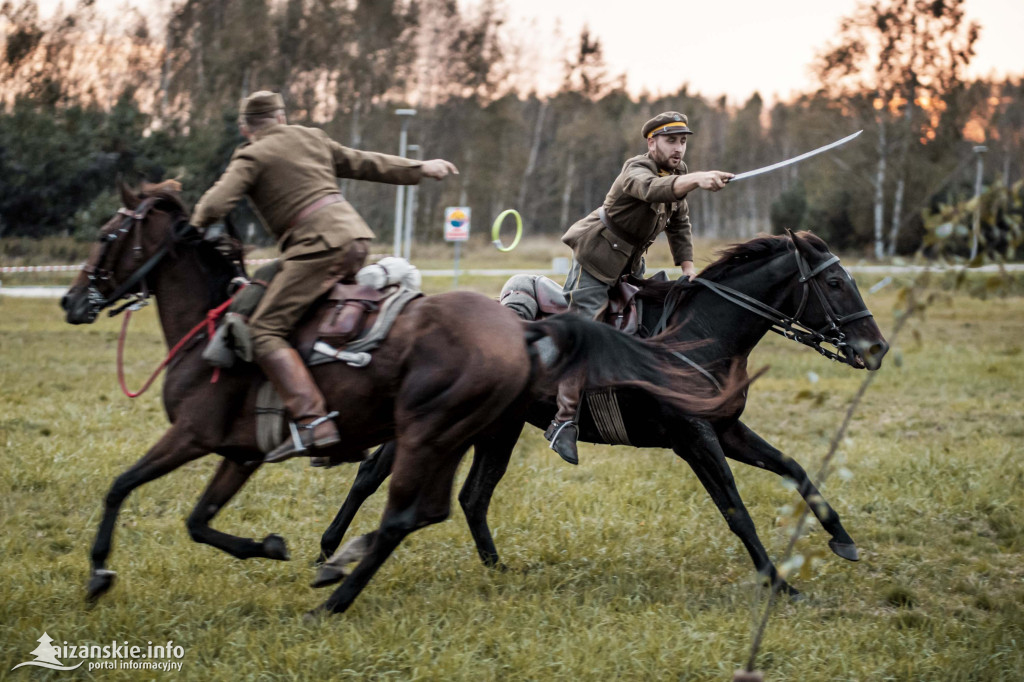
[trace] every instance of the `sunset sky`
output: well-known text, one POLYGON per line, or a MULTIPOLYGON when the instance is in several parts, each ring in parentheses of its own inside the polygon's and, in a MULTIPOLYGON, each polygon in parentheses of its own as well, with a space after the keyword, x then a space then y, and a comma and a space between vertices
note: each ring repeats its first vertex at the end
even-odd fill
MULTIPOLYGON (((505 28, 550 66, 544 72, 530 73, 541 92, 558 86, 566 46, 572 43, 585 23, 601 41, 611 73, 626 74, 629 91, 671 92, 688 82, 692 91, 711 98, 724 94, 737 105, 757 90, 769 101, 814 88, 808 65, 833 36, 841 17, 851 14, 858 0, 780 0, 771 4, 757 0, 726 0, 716 3, 614 2, 610 0, 503 0, 509 21, 505 28)), ((969 75, 1024 75, 1024 0, 967 0, 968 18, 981 22, 982 32, 969 75)), ((170 6, 166 0, 134 0, 127 4, 159 9, 170 6)), ((101 9, 111 11, 124 6, 126 0, 96 0, 101 9)), ((40 0, 44 14, 52 12, 60 0, 40 0)), ((464 8, 475 4, 478 0, 459 0, 464 8)))

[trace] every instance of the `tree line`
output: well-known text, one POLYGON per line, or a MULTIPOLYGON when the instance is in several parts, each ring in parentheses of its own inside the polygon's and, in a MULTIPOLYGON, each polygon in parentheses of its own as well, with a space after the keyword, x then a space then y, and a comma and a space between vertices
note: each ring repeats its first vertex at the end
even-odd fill
MULTIPOLYGON (((546 67, 504 27, 506 20, 496 0, 463 7, 453 0, 183 0, 174 4, 160 27, 134 9, 114 17, 99 15, 92 0, 81 0, 73 10, 43 20, 33 0, 8 0, 0 6, 3 34, 0 107, 0 237, 75 234, 88 239, 117 207, 116 182, 179 178, 192 202, 213 182, 241 140, 235 124, 239 99, 258 88, 281 91, 287 100, 290 122, 316 125, 347 146, 396 154, 401 122, 394 109, 415 107, 408 137, 423 158, 448 157, 462 170, 456 180, 421 185, 414 220, 417 241, 439 239, 444 205, 470 205, 477 225, 487 225, 506 207, 520 210, 529 233, 557 235, 600 203, 625 159, 646 150, 639 126, 661 110, 683 111, 695 132, 685 158, 690 168, 742 171, 772 164, 862 129, 861 138, 832 154, 738 183, 715 195, 695 194, 689 199, 696 233, 731 240, 787 228, 812 229, 836 248, 882 258, 927 247, 950 220, 973 229, 973 200, 979 168, 982 193, 1006 210, 984 212, 983 247, 1007 249, 1019 243, 1024 149, 1024 81, 1020 78, 969 80, 964 76, 981 29, 964 15, 965 0, 865 0, 842 24, 832 42, 820 46, 815 66, 820 88, 769 107, 756 92, 738 106, 691 91, 684 82, 672 95, 629 94, 625 77, 612 73, 603 59, 601 39, 585 29, 567 43, 560 88, 539 93, 531 77, 546 67)), ((392 236, 395 189, 372 183, 343 183, 342 189, 385 244, 392 236)), ((253 240, 266 239, 244 207, 237 222, 251 227, 253 240)))

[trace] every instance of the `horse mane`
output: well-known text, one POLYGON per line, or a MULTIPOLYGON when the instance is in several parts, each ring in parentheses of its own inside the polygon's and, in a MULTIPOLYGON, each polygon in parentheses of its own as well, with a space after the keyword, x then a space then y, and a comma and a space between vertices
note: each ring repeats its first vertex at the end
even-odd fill
POLYGON ((182 184, 173 178, 157 183, 143 182, 135 193, 140 199, 153 198, 162 209, 172 213, 178 212, 190 213, 181 196, 182 184))
MULTIPOLYGON (((230 282, 237 273, 232 262, 209 241, 203 238, 202 234, 190 229, 174 242, 175 247, 187 246, 193 249, 208 277, 207 283, 210 308, 214 307, 224 300, 230 282)), ((135 193, 140 200, 155 199, 154 207, 171 215, 176 225, 183 225, 191 213, 181 197, 182 184, 174 178, 157 183, 143 182, 135 193)))
MULTIPOLYGON (((769 235, 763 234, 748 241, 731 244, 716 253, 717 259, 702 270, 697 277, 710 281, 719 281, 734 272, 751 264, 770 259, 782 252, 792 251, 795 247, 788 235, 769 235)), ((684 302, 690 293, 701 286, 683 279, 660 282, 642 280, 635 282, 641 286, 640 296, 664 303, 670 292, 679 291, 680 303, 684 302)), ((827 244, 819 237, 808 231, 801 231, 797 235, 806 242, 823 252, 828 250, 827 244)))

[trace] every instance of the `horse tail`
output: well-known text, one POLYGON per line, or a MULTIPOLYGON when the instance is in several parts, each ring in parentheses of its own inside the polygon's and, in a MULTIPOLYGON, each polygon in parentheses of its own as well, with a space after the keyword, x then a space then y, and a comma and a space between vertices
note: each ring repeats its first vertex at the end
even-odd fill
POLYGON ((707 376, 678 359, 673 353, 691 349, 705 342, 672 342, 663 338, 643 339, 630 336, 608 325, 589 320, 574 314, 561 314, 536 322, 526 323, 526 340, 539 371, 533 373, 535 390, 550 391, 556 383, 582 372, 586 387, 631 387, 647 392, 686 416, 711 418, 733 416, 741 409, 745 401, 747 388, 764 370, 749 377, 742 362, 734 362, 725 378, 716 385, 707 376))

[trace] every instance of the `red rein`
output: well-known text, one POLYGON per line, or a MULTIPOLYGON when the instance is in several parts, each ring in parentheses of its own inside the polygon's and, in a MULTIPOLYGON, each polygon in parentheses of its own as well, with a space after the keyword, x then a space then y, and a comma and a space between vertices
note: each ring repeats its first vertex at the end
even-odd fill
MULTIPOLYGON (((233 296, 213 310, 208 311, 204 320, 197 325, 173 346, 166 357, 140 389, 136 392, 132 392, 127 388, 124 375, 123 354, 127 329, 131 314, 131 310, 126 311, 117 348, 117 366, 118 378, 122 391, 130 398, 135 398, 143 394, 184 345, 205 327, 211 339, 215 332, 215 323, 233 301, 233 296)), ((220 367, 214 369, 211 383, 215 383, 219 380, 220 367)))

